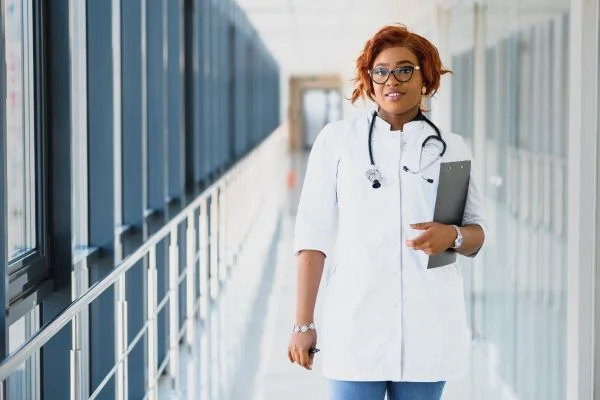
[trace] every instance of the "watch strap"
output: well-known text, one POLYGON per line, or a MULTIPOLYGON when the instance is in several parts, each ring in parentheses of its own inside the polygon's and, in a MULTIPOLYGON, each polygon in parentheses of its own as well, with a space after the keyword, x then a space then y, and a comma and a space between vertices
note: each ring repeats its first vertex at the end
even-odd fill
POLYGON ((461 230, 460 229, 457 225, 451 225, 455 230, 457 234, 457 235, 452 247, 454 249, 456 249, 462 246, 463 239, 461 230))

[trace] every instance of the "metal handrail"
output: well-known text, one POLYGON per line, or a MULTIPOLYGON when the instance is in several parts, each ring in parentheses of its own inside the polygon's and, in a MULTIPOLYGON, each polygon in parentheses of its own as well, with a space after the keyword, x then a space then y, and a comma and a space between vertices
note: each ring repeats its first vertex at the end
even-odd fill
POLYGON ((232 175, 248 160, 275 136, 274 132, 267 140, 251 151, 232 166, 222 177, 207 188, 195 199, 175 216, 157 232, 141 245, 137 250, 127 257, 107 276, 87 289, 82 295, 75 300, 63 311, 53 319, 42 327, 27 341, 0 363, 0 383, 9 378, 12 373, 28 360, 79 314, 85 310, 89 305, 122 277, 143 258, 147 256, 149 251, 170 234, 174 227, 185 221, 191 211, 196 209, 222 186, 227 184, 232 175))

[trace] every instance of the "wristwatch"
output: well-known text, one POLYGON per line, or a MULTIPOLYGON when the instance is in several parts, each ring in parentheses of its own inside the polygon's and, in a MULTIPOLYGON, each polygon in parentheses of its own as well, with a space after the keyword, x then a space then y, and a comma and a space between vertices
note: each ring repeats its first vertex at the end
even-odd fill
POLYGON ((294 325, 293 330, 293 332, 298 333, 305 333, 309 331, 310 330, 316 330, 314 322, 312 322, 308 325, 304 325, 300 326, 294 325))
POLYGON ((452 225, 452 227, 456 230, 457 236, 454 242, 454 244, 451 248, 455 249, 459 249, 462 246, 463 242, 463 237, 460 228, 456 225, 452 225))

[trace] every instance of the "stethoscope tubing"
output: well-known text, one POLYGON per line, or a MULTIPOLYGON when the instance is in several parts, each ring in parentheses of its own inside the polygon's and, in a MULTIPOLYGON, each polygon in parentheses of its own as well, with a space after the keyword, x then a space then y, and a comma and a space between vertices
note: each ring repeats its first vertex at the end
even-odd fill
MULTIPOLYGON (((421 153, 419 159, 419 168, 416 172, 411 170, 406 166, 402 167, 404 171, 414 174, 418 174, 441 159, 446 152, 447 146, 441 135, 439 128, 419 111, 417 118, 419 120, 423 120, 435 130, 436 134, 428 136, 423 142, 421 146, 421 153), (437 140, 442 144, 442 149, 438 157, 424 167, 420 167, 420 162, 423 150, 429 140, 437 140)), ((379 170, 374 161, 372 145, 372 137, 375 121, 377 117, 377 111, 374 111, 372 117, 369 128, 368 143, 369 158, 371 166, 367 172, 367 176, 372 183, 372 187, 376 189, 381 187, 380 176, 379 170)), ((424 178, 428 183, 433 183, 433 179, 424 178)))

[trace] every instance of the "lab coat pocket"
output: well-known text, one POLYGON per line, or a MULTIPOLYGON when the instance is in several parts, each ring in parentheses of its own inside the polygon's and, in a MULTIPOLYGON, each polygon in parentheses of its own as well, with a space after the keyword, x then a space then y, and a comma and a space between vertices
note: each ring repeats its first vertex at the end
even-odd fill
POLYGON ((456 261, 455 263, 451 265, 454 268, 455 272, 460 279, 463 280, 463 276, 461 267, 460 266, 456 261))
POLYGON ((456 263, 429 271, 437 274, 437 305, 441 323, 442 335, 443 370, 461 370, 466 364, 468 359, 469 339, 468 328, 465 305, 462 275, 458 265, 456 263))

